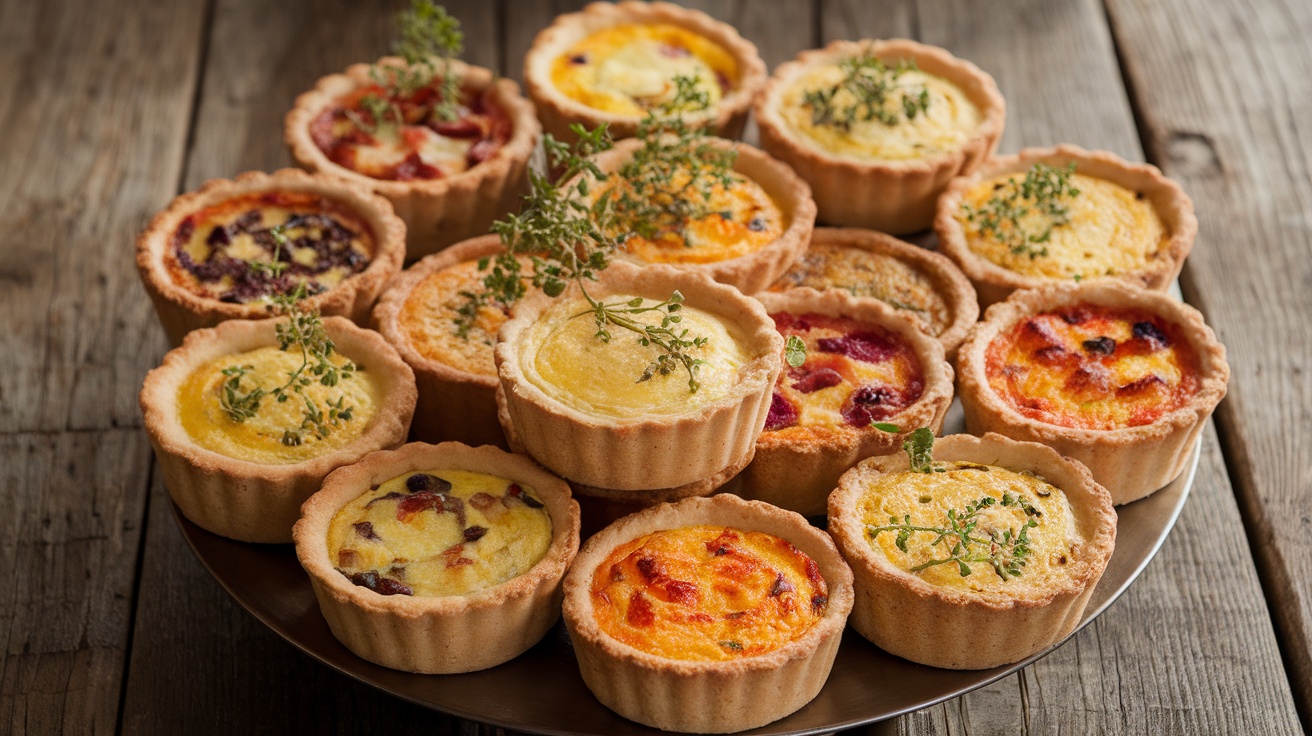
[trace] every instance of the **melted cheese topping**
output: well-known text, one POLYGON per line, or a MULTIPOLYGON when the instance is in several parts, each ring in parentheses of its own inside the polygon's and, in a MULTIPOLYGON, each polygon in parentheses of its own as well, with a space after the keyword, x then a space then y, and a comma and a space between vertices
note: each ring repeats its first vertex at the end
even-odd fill
POLYGON ((807 250, 778 281, 769 287, 768 291, 779 292, 796 287, 809 287, 817 289, 841 289, 859 297, 868 297, 878 299, 901 311, 919 325, 928 334, 936 337, 949 327, 952 317, 947 303, 939 293, 930 277, 914 265, 895 257, 852 246, 812 243, 807 250))
MULTIPOLYGON (((990 234, 981 233, 977 222, 970 222, 964 209, 956 213, 971 251, 999 266, 1023 275, 1064 279, 1119 275, 1137 270, 1164 255, 1163 249, 1169 241, 1169 234, 1151 203, 1138 193, 1111 182, 1076 173, 1070 177, 1070 185, 1079 191, 1078 195, 1062 198, 1070 210, 1069 223, 1053 227, 1048 240, 1034 247, 1046 249, 1047 254, 1033 257, 1027 252, 1014 253, 1009 245, 990 234)), ((972 187, 963 198, 963 204, 977 209, 986 205, 1000 187, 1014 187, 1025 178, 1023 173, 991 178, 972 187)), ((1048 217, 1031 206, 1029 213, 1019 220, 1025 233, 1043 233, 1049 229, 1048 217)))
POLYGON ((1067 567, 1076 558, 1079 542, 1075 520, 1065 493, 1038 477, 1001 468, 970 463, 941 463, 947 472, 919 473, 907 471, 884 475, 875 480, 856 506, 872 549, 884 555, 894 566, 934 586, 989 598, 1020 599, 1044 597, 1047 590, 1068 580, 1067 567), (960 540, 949 533, 940 544, 933 543, 939 535, 932 531, 912 531, 905 541, 906 552, 899 547, 897 528, 872 535, 868 531, 895 524, 934 528, 949 527, 948 510, 962 516, 966 506, 987 497, 995 502, 979 510, 971 537, 982 542, 965 545, 969 555, 990 556, 990 532, 1001 538, 1009 529, 1015 537, 1032 518, 1038 525, 1026 530, 1031 551, 1025 555, 1020 574, 1003 579, 989 561, 966 563, 970 574, 963 576, 957 563, 925 564, 951 557, 951 549, 960 540), (1004 496, 1021 499, 1039 513, 1031 516, 1017 503, 1004 504, 1004 496))
POLYGON ((600 30, 582 39, 554 61, 551 74, 552 82, 561 93, 591 108, 620 115, 642 115, 650 108, 673 97, 675 90, 673 81, 676 76, 696 77, 698 90, 707 94, 710 106, 714 106, 738 79, 738 63, 722 46, 677 25, 659 24, 624 24, 600 30))
MULTIPOLYGON (((413 289, 398 313, 398 323, 408 342, 423 357, 472 373, 489 376, 496 376, 493 352, 500 326, 511 316, 509 310, 498 305, 486 304, 480 307, 473 323, 464 337, 457 334, 458 310, 469 301, 460 293, 477 291, 486 272, 479 269, 477 259, 454 265, 431 274, 413 289)), ((532 267, 526 259, 520 263, 526 270, 532 267)))
POLYGON ((706 525, 657 532, 618 546, 595 571, 590 592, 597 622, 604 633, 641 651, 673 659, 707 661, 729 660, 767 653, 801 637, 822 617, 828 601, 827 586, 814 561, 787 541, 765 533, 706 525))
POLYGON ((338 570, 355 583, 380 593, 425 596, 464 595, 488 588, 524 574, 544 557, 552 540, 552 519, 531 490, 505 479, 486 474, 456 470, 434 470, 395 477, 339 509, 328 529, 328 551, 338 570))
POLYGON ((1166 413, 1186 405, 1198 391, 1198 359, 1178 327, 1145 310, 1113 309, 1091 305, 1081 305, 1028 318, 994 339, 985 353, 985 368, 990 387, 1019 413, 1039 421, 1075 428, 1106 430, 1150 424, 1166 413))
MULTIPOLYGON (((267 392, 286 383, 290 375, 300 368, 303 359, 299 350, 288 353, 271 346, 214 359, 194 370, 179 387, 178 404, 182 426, 197 445, 232 458, 268 465, 289 464, 320 456, 345 446, 359 437, 369 424, 380 401, 380 392, 371 375, 360 370, 330 388, 315 381, 304 388, 304 394, 321 407, 342 397, 345 407, 353 407, 351 420, 329 420, 330 434, 319 440, 312 431, 306 431, 301 445, 288 445, 283 442, 285 430, 300 428, 305 417, 306 405, 294 395, 287 402, 280 402, 270 395, 262 397, 255 415, 241 422, 233 421, 222 407, 223 385, 228 378, 221 371, 231 366, 246 366, 250 371, 241 378, 241 392, 248 392, 259 386, 267 392)), ((336 352, 332 360, 339 365, 348 361, 336 352)))
MULTIPOLYGON (((749 359, 740 330, 712 314, 684 304, 678 326, 688 330, 689 339, 695 336, 708 338, 705 347, 687 349, 690 355, 704 361, 696 374, 700 386, 695 393, 690 392, 686 373, 681 369, 640 382, 639 378, 662 351, 654 345, 642 346, 636 333, 610 325, 611 341, 604 342, 595 336, 597 329, 589 305, 579 296, 553 306, 527 331, 520 366, 528 380, 551 397, 572 408, 585 413, 619 419, 675 415, 693 412, 727 394, 738 381, 738 371, 749 359)), ((660 324, 660 314, 651 312, 631 316, 643 324, 660 324)), ((631 295, 611 295, 604 300, 609 304, 624 303, 635 298, 631 295)))
MULTIPOLYGON (((913 119, 900 119, 895 125, 888 125, 877 119, 858 120, 847 129, 838 126, 814 123, 810 106, 805 103, 804 96, 808 91, 833 89, 843 80, 844 72, 835 64, 815 67, 799 77, 782 93, 780 113, 785 121, 794 131, 826 152, 860 160, 911 160, 953 152, 959 149, 974 135, 982 120, 981 112, 959 87, 944 79, 918 70, 909 70, 898 76, 896 84, 913 100, 922 88, 928 92, 929 106, 913 119)), ((834 106, 845 108, 854 104, 855 98, 844 88, 834 94, 834 106)), ((891 95, 890 109, 901 110, 901 95, 891 95)))

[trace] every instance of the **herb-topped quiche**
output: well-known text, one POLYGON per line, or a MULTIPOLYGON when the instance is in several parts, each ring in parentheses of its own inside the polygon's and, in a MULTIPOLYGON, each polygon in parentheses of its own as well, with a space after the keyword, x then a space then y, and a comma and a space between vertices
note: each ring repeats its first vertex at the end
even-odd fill
POLYGON ((581 551, 565 582, 564 614, 585 683, 603 704, 631 720, 666 730, 719 734, 763 725, 796 711, 816 695, 827 678, 852 601, 852 575, 829 538, 796 514, 728 494, 658 506, 620 520, 593 536, 581 551))
POLYGON ((829 501, 829 529, 856 576, 856 599, 851 622, 859 633, 890 653, 924 664, 953 669, 983 669, 1021 660, 1063 639, 1073 631, 1113 551, 1117 521, 1108 491, 1096 483, 1084 467, 1039 444, 1018 442, 993 434, 980 438, 959 434, 935 441, 927 428, 911 434, 904 453, 869 458, 844 474, 829 501))
POLYGON ((320 318, 296 308, 288 316, 260 321, 231 320, 211 329, 195 330, 146 377, 140 396, 146 428, 156 452, 170 496, 188 519, 209 531, 241 541, 287 543, 301 503, 319 488, 328 473, 375 450, 395 447, 405 440, 415 403, 414 375, 380 336, 339 317, 320 318))
POLYGON ((735 29, 701 12, 664 2, 642 3, 629 0, 617 4, 594 2, 578 12, 562 15, 538 35, 525 57, 524 82, 547 132, 563 140, 573 140, 570 124, 580 124, 589 129, 605 123, 615 138, 634 136, 639 121, 649 111, 675 97, 675 77, 695 78, 698 93, 705 96, 709 107, 689 120, 723 137, 734 138, 741 134, 748 108, 766 76, 766 68, 754 45, 741 37, 735 29))
POLYGON ((975 293, 968 279, 944 256, 879 232, 852 228, 815 228, 809 246, 787 271, 768 288, 768 292, 783 292, 796 288, 843 291, 860 300, 877 300, 892 307, 942 344, 949 360, 955 359, 956 349, 978 317, 979 311, 975 293))
POLYGON ((941 198, 935 226, 942 252, 954 260, 974 283, 983 306, 1001 300, 1015 289, 1108 277, 1163 291, 1179 273, 1198 229, 1191 201, 1179 186, 1151 165, 1129 163, 1110 153, 1066 145, 1048 149, 1025 149, 1017 155, 993 158, 973 174, 954 181, 941 198))
POLYGON ((755 105, 763 148, 792 166, 814 189, 820 221, 829 224, 870 228, 896 234, 918 231, 931 225, 936 197, 953 177, 972 171, 994 150, 1003 130, 1004 104, 993 78, 969 62, 955 58, 945 50, 907 40, 837 41, 822 49, 803 52, 795 60, 778 66, 755 105))
POLYGON ((1224 350, 1197 311, 1167 295, 1108 280, 1080 284, 1063 284, 1019 292, 991 308, 963 345, 959 358, 961 396, 969 432, 993 431, 1022 440, 1042 442, 1085 464, 1118 504, 1134 501, 1165 485, 1180 473, 1206 420, 1225 393, 1229 373, 1224 350))
POLYGON ((494 666, 517 656, 540 639, 559 617, 561 580, 579 545, 579 515, 567 485, 523 457, 490 447, 471 448, 454 442, 435 445, 412 443, 392 452, 376 452, 326 478, 322 489, 306 503, 294 531, 298 557, 309 574, 322 611, 335 636, 359 656, 387 667, 421 673, 467 672, 494 666))
POLYGON ((742 474, 740 494, 810 516, 825 514, 826 499, 842 473, 867 456, 897 451, 905 434, 918 427, 940 428, 952 396, 952 370, 944 358, 942 346, 881 302, 861 302, 840 291, 817 292, 810 289, 796 289, 780 294, 757 294, 782 336, 805 347, 805 357, 799 365, 786 364, 776 382, 764 429, 757 441, 755 458, 742 474))
POLYGON ((139 274, 171 343, 177 346, 189 331, 231 319, 260 319, 270 315, 271 300, 303 287, 309 307, 362 322, 387 280, 399 271, 405 252, 405 227, 387 201, 362 188, 337 180, 288 169, 269 174, 248 171, 232 180, 210 180, 194 192, 180 195, 141 232, 135 248, 139 274))

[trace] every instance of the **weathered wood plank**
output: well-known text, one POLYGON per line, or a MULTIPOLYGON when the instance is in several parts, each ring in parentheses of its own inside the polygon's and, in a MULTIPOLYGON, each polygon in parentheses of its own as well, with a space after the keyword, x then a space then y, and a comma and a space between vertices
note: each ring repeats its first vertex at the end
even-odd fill
POLYGON ((1306 542, 1312 523, 1307 497, 1311 468, 1305 448, 1312 439, 1312 289, 1312 158, 1312 50, 1306 40, 1312 32, 1312 6, 1299 0, 1262 0, 1258 2, 1135 2, 1112 0, 1108 10, 1135 98, 1151 159, 1184 184, 1197 205, 1200 233, 1183 278, 1188 297, 1201 307, 1229 350, 1232 373, 1230 394, 1218 413, 1219 429, 1289 669, 1304 723, 1312 723, 1312 546, 1306 542))
POLYGON ((162 341, 150 305, 143 297, 131 255, 135 232, 176 186, 195 83, 203 9, 200 0, 157 7, 148 3, 120 3, 114 23, 105 22, 100 4, 88 2, 38 3, 11 2, 0 5, 0 130, 0 157, 5 175, 0 178, 0 348, 6 369, 0 372, 0 432, 105 428, 140 424, 134 391, 124 389, 137 383, 162 341))

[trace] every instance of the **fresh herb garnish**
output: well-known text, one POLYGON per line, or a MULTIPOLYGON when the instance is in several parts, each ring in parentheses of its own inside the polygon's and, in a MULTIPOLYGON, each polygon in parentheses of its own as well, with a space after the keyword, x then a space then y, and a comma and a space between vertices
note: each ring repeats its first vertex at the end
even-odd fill
POLYGON ((730 640, 726 641, 721 641, 717 643, 724 648, 737 652, 740 652, 744 649, 742 644, 735 640, 730 640))
POLYGON ((434 85, 439 95, 430 112, 439 121, 455 121, 459 116, 461 82, 452 62, 463 52, 463 37, 458 20, 448 14, 445 9, 429 0, 412 0, 412 6, 398 15, 399 38, 394 45, 394 52, 402 58, 403 64, 375 64, 370 70, 370 79, 381 88, 381 94, 367 94, 360 98, 359 105, 369 118, 349 110, 347 116, 362 130, 373 135, 386 125, 400 125, 404 120, 396 101, 413 95, 421 89, 434 85))
POLYGON ((795 335, 790 335, 786 337, 785 346, 785 359, 788 365, 792 367, 799 367, 804 364, 806 357, 806 347, 804 341, 799 337, 795 335))
POLYGON ((968 221, 976 225, 980 233, 1008 247, 1013 255, 1027 255, 1032 259, 1049 255, 1046 246, 1055 228, 1068 224, 1070 220, 1069 201, 1081 192, 1070 184, 1070 177, 1075 171, 1075 162, 1059 168, 1038 161, 1031 167, 1021 182, 1014 176, 995 186, 993 194, 985 205, 977 209, 965 204, 963 209, 968 221), (1033 213, 1038 217, 1029 217, 1033 213))
POLYGON ((803 104, 811 110, 813 126, 828 126, 847 131, 856 123, 877 120, 890 127, 928 112, 930 101, 928 89, 923 85, 908 85, 899 81, 903 74, 919 69, 913 60, 898 60, 892 67, 875 57, 867 47, 860 54, 840 59, 837 65, 844 75, 836 85, 804 91, 803 104))
POLYGON ((895 424, 883 422, 875 422, 869 426, 871 426, 882 431, 895 434, 901 432, 900 426, 895 424))
POLYGON ((909 572, 917 572, 937 565, 955 563, 962 577, 972 574, 970 563, 988 563, 1002 580, 1020 576, 1031 551, 1028 530, 1039 525, 1034 517, 1042 514, 1020 496, 1004 493, 1000 502, 1002 507, 1017 508, 1029 517, 1019 530, 1010 527, 1002 531, 989 530, 986 536, 976 533, 980 511, 999 503, 997 499, 987 496, 968 504, 962 510, 949 509, 946 514, 946 524, 939 526, 923 526, 912 524, 910 515, 905 515, 900 522, 896 516, 890 516, 889 524, 867 529, 872 539, 885 532, 896 531, 895 545, 904 553, 908 552, 907 542, 913 532, 924 532, 936 535, 928 546, 945 548, 948 552, 946 557, 932 559, 909 568, 909 572))
POLYGON ((286 223, 271 227, 268 231, 276 246, 270 261, 249 260, 249 266, 254 273, 273 281, 278 279, 290 264, 280 259, 281 254, 284 249, 290 254, 291 250, 291 244, 285 233, 286 223))
POLYGON ((913 431, 903 443, 902 448, 908 455, 911 471, 920 473, 943 472, 943 469, 934 462, 932 456, 932 449, 934 441, 933 431, 928 428, 922 427, 913 431))

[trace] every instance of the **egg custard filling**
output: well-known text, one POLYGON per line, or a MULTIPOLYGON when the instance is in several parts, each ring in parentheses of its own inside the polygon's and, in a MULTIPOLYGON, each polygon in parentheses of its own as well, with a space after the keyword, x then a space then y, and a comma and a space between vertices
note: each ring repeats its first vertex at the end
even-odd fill
POLYGON ((1006 174, 986 179, 964 192, 962 208, 956 215, 971 251, 996 265, 1022 275, 1062 279, 1076 279, 1119 275, 1142 269, 1162 254, 1171 237, 1152 203, 1143 194, 1107 180, 1038 164, 1027 173, 1006 174), (1055 194, 1053 184, 1059 176, 1065 179, 1055 194))
MULTIPOLYGON (((398 312, 398 323, 409 344, 423 357, 472 373, 490 376, 496 376, 493 353, 499 327, 510 318, 510 309, 496 302, 479 303, 473 318, 463 331, 460 326, 463 316, 460 312, 471 302, 463 294, 480 292, 485 274, 476 259, 453 265, 430 274, 413 289, 398 312)), ((532 265, 524 258, 520 265, 527 271, 532 265)))
POLYGON ((551 71, 552 84, 563 94, 591 108, 612 114, 640 116, 658 104, 672 99, 675 89, 674 78, 681 76, 695 79, 698 92, 706 95, 708 106, 713 107, 735 84, 739 76, 738 63, 725 48, 698 34, 675 24, 654 23, 650 24, 623 24, 597 31, 583 38, 554 60, 551 71))
POLYGON ((882 475, 873 481, 857 505, 871 548, 888 559, 895 567, 934 586, 950 590, 1011 599, 1041 596, 1067 580, 1067 567, 1076 559, 1079 543, 1075 518, 1064 492, 1037 476, 1000 467, 966 462, 938 462, 932 472, 904 471, 882 475))
POLYGON ((172 236, 172 247, 166 251, 165 266, 174 282, 203 297, 242 305, 293 292, 301 284, 310 296, 330 289, 368 266, 375 248, 372 231, 359 216, 346 207, 327 198, 307 192, 279 191, 242 195, 205 208, 182 219, 172 236))
POLYGON ((334 515, 328 530, 328 551, 338 571, 353 583, 383 595, 454 596, 477 592, 524 574, 544 557, 552 541, 552 521, 533 489, 493 475, 459 470, 433 470, 404 474, 384 482, 347 504, 334 515))
POLYGON ((1179 327, 1146 310, 1113 308, 1089 304, 1080 304, 1029 317, 994 339, 985 352, 985 372, 991 389, 1020 414, 1036 420, 1066 427, 1103 430, 1146 425, 1189 403, 1199 389, 1199 359, 1179 327))
POLYGON ((836 244, 813 242, 804 253, 779 280, 769 287, 769 291, 778 292, 797 287, 810 287, 818 290, 839 289, 858 297, 871 297, 887 303, 915 321, 931 336, 940 336, 950 325, 951 315, 948 305, 927 275, 912 265, 895 257, 861 248, 836 244))
POLYGON ((946 79, 922 71, 907 62, 890 61, 887 65, 868 57, 857 57, 815 67, 797 77, 782 93, 780 113, 785 123, 797 134, 828 153, 863 161, 907 161, 955 152, 974 136, 983 119, 981 111, 959 87, 946 79))
MULTIPOLYGON (((367 428, 381 401, 380 389, 368 372, 359 369, 330 387, 308 377, 310 371, 302 369, 304 357, 295 344, 286 351, 270 346, 214 359, 196 368, 179 387, 178 402, 181 425, 198 446, 235 459, 269 465, 292 464, 326 454, 355 441, 367 428), (238 422, 225 407, 226 387, 234 368, 240 370, 241 392, 262 391, 266 394, 251 415, 238 422), (274 388, 286 385, 294 374, 308 379, 299 394, 290 394, 288 401, 279 401, 270 393, 274 388), (321 431, 306 431, 307 401, 324 413, 321 431), (339 411, 350 409, 343 417, 339 411), (340 407, 338 414, 331 407, 340 407)), ((338 352, 329 358, 339 366, 349 362, 338 352)))
POLYGON ((619 641, 647 653, 679 660, 724 661, 768 653, 802 637, 824 614, 828 601, 828 587, 815 562, 791 543, 766 533, 712 525, 700 525, 656 532, 617 546, 595 570, 590 590, 596 621, 603 632, 619 641))
POLYGON ((821 436, 838 427, 862 428, 888 420, 920 399, 925 388, 922 367, 911 346, 896 334, 882 327, 846 318, 814 314, 796 315, 784 312, 771 315, 781 335, 799 337, 806 345, 806 361, 799 367, 786 366, 776 383, 764 430, 800 438, 821 436))
MULTIPOLYGON (((680 320, 675 327, 691 336, 706 337, 705 345, 687 349, 690 356, 703 362, 697 367, 698 390, 691 392, 683 373, 676 371, 639 380, 662 352, 656 344, 643 345, 640 337, 626 330, 610 327, 611 339, 599 339, 593 309, 582 296, 563 299, 548 310, 528 329, 520 355, 521 369, 528 381, 551 398, 579 412, 615 419, 634 419, 690 413, 726 395, 738 381, 739 369, 750 359, 742 331, 709 312, 685 304, 678 312, 680 320)), ((627 316, 644 325, 659 325, 662 318, 662 309, 627 316)), ((632 295, 609 295, 605 299, 606 304, 626 304, 637 298, 632 295)))

